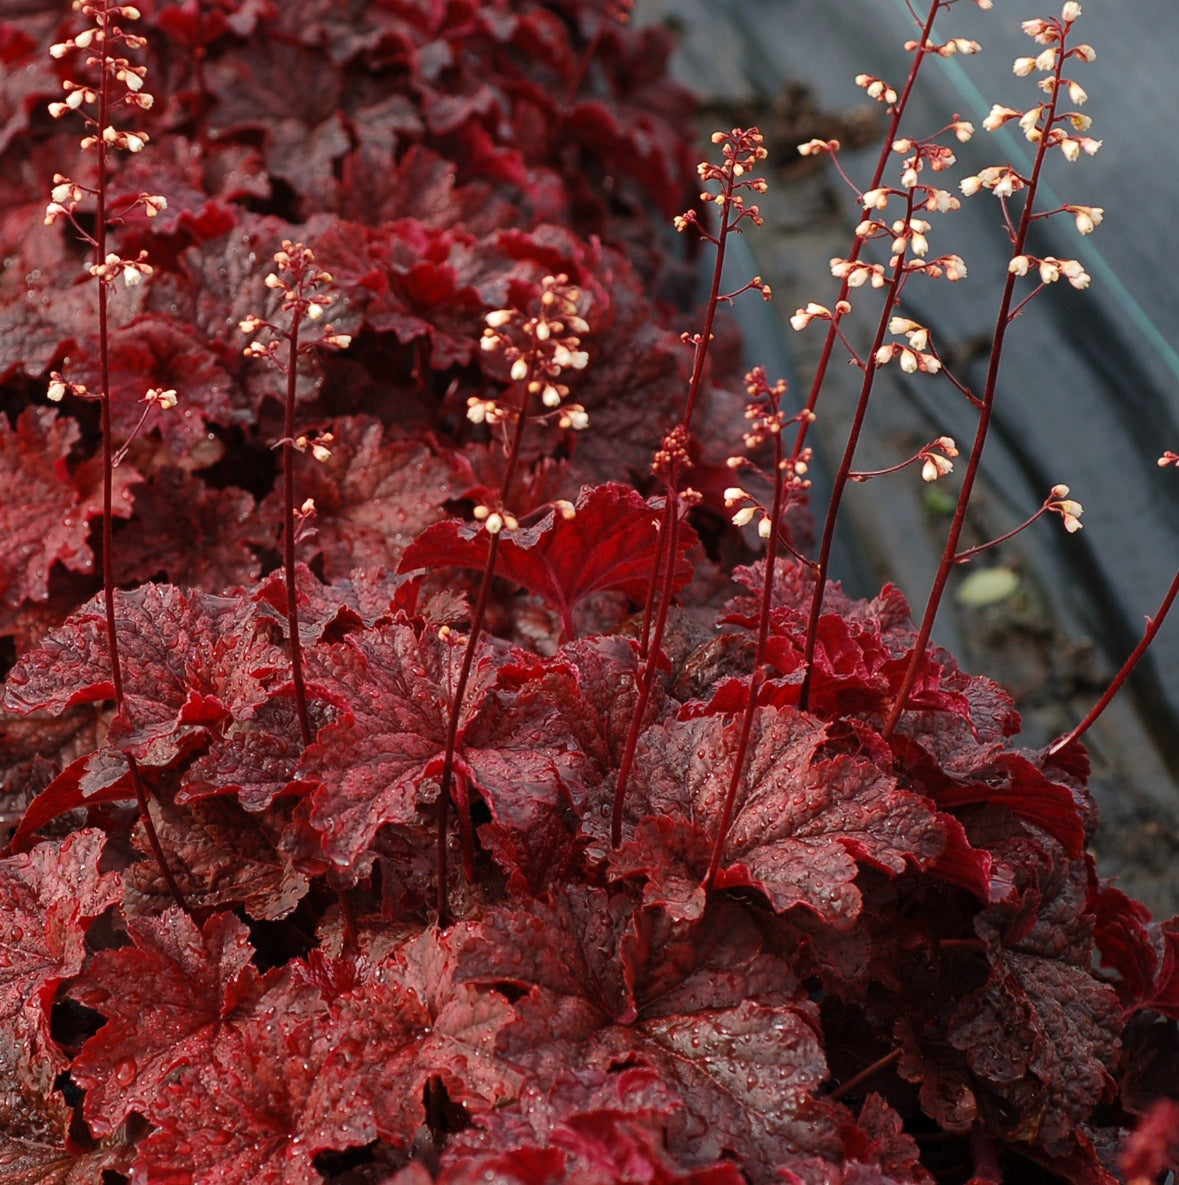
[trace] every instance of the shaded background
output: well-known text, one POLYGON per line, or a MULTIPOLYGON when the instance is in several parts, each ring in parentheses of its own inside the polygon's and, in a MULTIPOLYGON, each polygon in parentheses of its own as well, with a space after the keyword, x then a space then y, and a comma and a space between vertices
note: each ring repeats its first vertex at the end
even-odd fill
MULTIPOLYGON (((1138 640, 1179 565, 1179 474, 1155 465, 1163 448, 1179 448, 1179 298, 1172 259, 1179 170, 1179 122, 1169 117, 1177 88, 1170 58, 1179 40, 1179 8, 1169 0, 1088 0, 1071 40, 1094 44, 1097 61, 1071 63, 1068 73, 1085 87, 1100 153, 1071 164, 1052 152, 1039 204, 1045 210, 1066 201, 1105 207, 1105 221, 1083 239, 1067 214, 1038 223, 1029 248, 1036 254, 1080 259, 1094 280, 1086 292, 1060 282, 1035 299, 1008 331, 996 410, 965 545, 992 539, 1024 520, 1060 481, 1085 505, 1084 530, 1070 537, 1054 515, 961 570, 956 586, 978 566, 1000 566, 1019 578, 1015 591, 987 605, 944 604, 934 636, 970 670, 991 675, 1011 690, 1024 717, 1023 744, 1038 746, 1073 727, 1138 640)), ((639 0, 635 20, 668 24, 679 42, 674 71, 702 100, 701 130, 758 124, 770 148, 765 228, 746 236, 733 262, 734 288, 756 271, 775 286, 774 303, 738 302, 751 362, 788 377, 801 402, 809 385, 824 326, 795 335, 787 318, 809 300, 831 304, 837 291, 827 260, 847 253, 858 210, 831 166, 798 158, 796 145, 814 135, 841 139, 843 165, 858 184, 866 183, 879 150, 885 116, 853 82, 860 71, 882 77, 899 89, 910 65, 902 44, 918 31, 902 0, 639 0)), ((1167 874, 1179 847, 1179 615, 1166 626, 1127 690, 1087 736, 1104 827, 1097 844, 1103 871, 1163 914, 1179 911, 1179 883, 1167 874)), ((1058 6, 1013 11, 1006 0, 987 13, 961 0, 938 18, 933 38, 974 37, 983 53, 926 62, 902 132, 927 135, 958 114, 980 128, 973 142, 959 147, 946 187, 989 164, 1029 162, 1028 145, 1020 134, 982 132, 981 122, 995 101, 1022 110, 1039 100, 1035 79, 1013 76, 1012 60, 1040 50, 1020 29, 1022 19, 1058 11, 1058 6)), ((963 380, 979 391, 1010 246, 996 199, 983 192, 952 215, 933 215, 929 254, 960 253, 971 271, 961 284, 910 282, 904 311, 932 328, 933 340, 963 380)), ((853 594, 872 596, 887 579, 901 587, 920 617, 949 519, 912 471, 848 490, 833 575, 853 594)), ((974 410, 942 380, 887 368, 881 375, 856 467, 892 465, 943 431, 968 448, 976 422, 974 410)), ((860 374, 835 357, 813 440, 830 470, 841 449, 860 374)), ((875 317, 880 305, 861 289, 865 321, 875 317)))

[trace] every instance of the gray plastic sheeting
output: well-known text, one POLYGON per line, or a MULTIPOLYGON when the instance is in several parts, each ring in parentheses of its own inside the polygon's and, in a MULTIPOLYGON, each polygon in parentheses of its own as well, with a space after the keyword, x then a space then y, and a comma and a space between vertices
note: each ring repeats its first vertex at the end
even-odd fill
MULTIPOLYGON (((1089 92, 1090 135, 1104 141, 1101 152, 1072 164, 1053 151, 1038 205, 1043 210, 1068 201, 1105 208, 1104 223, 1083 239, 1067 214, 1038 224, 1030 248, 1036 254, 1080 259, 1094 281, 1083 293, 1061 282, 1031 303, 1008 332, 993 431, 987 445, 978 509, 992 538, 1032 513, 1055 483, 1066 482, 1085 507, 1083 531, 1068 537, 1056 518, 1037 524, 1002 554, 1033 579, 1064 639, 1093 644, 1098 674, 1109 675, 1132 649, 1179 565, 1179 473, 1155 465, 1163 448, 1179 449, 1179 253, 1174 249, 1179 201, 1179 90, 1172 60, 1179 43, 1179 6, 1172 0, 1086 0, 1072 38, 1097 48, 1095 63, 1073 62, 1068 71, 1089 92)), ((639 0, 638 20, 667 22, 680 38, 675 74, 718 112, 743 100, 770 100, 789 82, 805 83, 824 110, 845 111, 866 101, 852 79, 863 71, 902 85, 911 60, 901 45, 919 29, 900 0, 639 0)), ((1040 52, 1019 26, 1025 18, 1059 12, 1059 3, 1041 8, 997 0, 989 13, 961 0, 938 18, 934 41, 958 35, 979 40, 983 53, 927 62, 903 131, 926 135, 958 113, 979 129, 972 143, 954 146, 959 164, 946 175, 946 187, 989 164, 1030 162, 1029 145, 1018 130, 987 134, 980 127, 993 102, 1024 110, 1042 97, 1035 80, 1013 75, 1012 59, 1040 52)), ((961 284, 911 282, 905 293, 905 313, 929 325, 940 346, 989 339, 1010 250, 997 199, 981 192, 952 215, 932 215, 930 256, 954 250, 966 259, 971 275, 961 284)), ((871 594, 885 577, 899 584, 920 614, 939 546, 908 482, 875 482, 847 515, 856 540, 846 541, 849 570, 833 572, 853 591, 871 594)), ((1171 814, 1179 798, 1179 612, 1164 629, 1119 718, 1131 748, 1127 777, 1171 814), (1149 731, 1156 754, 1132 752, 1149 731)), ((786 352, 806 383, 806 348, 786 324, 797 303, 833 301, 837 285, 824 271, 827 254, 845 254, 857 212, 849 193, 844 205, 841 247, 829 252, 798 229, 762 244, 760 230, 746 240, 776 290, 773 323, 761 312, 747 314, 752 363, 786 352)), ((967 448, 976 423, 972 409, 941 380, 889 375, 877 397, 877 438, 865 445, 864 468, 897 461, 896 438, 921 442, 945 431, 967 448)), ((950 607, 934 636, 958 652, 971 621, 950 607)), ((843 158, 852 177, 865 183, 879 147, 843 158)), ((833 366, 834 385, 855 388, 858 371, 833 366)), ((984 378, 985 356, 961 375, 978 391, 984 378)))

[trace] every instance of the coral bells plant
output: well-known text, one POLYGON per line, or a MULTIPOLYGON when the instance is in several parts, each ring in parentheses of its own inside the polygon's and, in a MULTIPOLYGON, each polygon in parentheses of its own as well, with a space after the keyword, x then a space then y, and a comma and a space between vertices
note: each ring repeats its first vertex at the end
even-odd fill
MULTIPOLYGON (((1015 123, 1037 150, 1027 173, 1002 162, 957 179, 954 146, 975 133, 957 114, 934 136, 905 126, 908 102, 930 57, 978 53, 977 43, 933 31, 954 0, 930 0, 904 85, 859 78, 890 124, 849 249, 831 264, 836 289, 788 318, 795 330, 826 333, 818 375, 806 394, 737 361, 724 306, 763 282, 722 290, 728 236, 758 226, 766 147, 756 128, 719 132, 695 174, 688 97, 667 79, 665 36, 629 25, 629 3, 429 3, 117 5, 24 5, 0 24, 9 115, 0 147, 5 198, 0 430, 3 851, 0 867, 0 1182, 674 1183, 701 1185, 1109 1185, 1163 1178, 1179 1145, 1179 929, 1101 879, 1089 849, 1096 825, 1081 723, 1044 750, 1021 749, 1011 697, 928 642, 948 571, 981 550, 960 544, 1014 317, 1048 283, 1088 284, 1079 264, 1038 252, 1037 223, 1063 215, 1084 235, 1101 224, 1099 207, 1037 205, 1044 171, 1095 152, 1076 74, 1096 56, 1075 34, 1079 4, 1024 25, 1036 48, 1014 71, 1041 84, 1028 109, 995 107, 984 127, 1015 123), (961 481, 941 569, 920 623, 894 587, 859 602, 830 579, 839 504, 865 481, 961 481), (908 284, 965 282, 968 264, 941 243, 962 200, 997 201, 1012 242, 983 389, 961 382, 905 304, 908 284), (979 420, 969 447, 944 434, 875 471, 854 461, 876 377, 887 366, 964 398, 979 420), (864 378, 829 506, 810 507, 811 429, 834 349, 845 346, 864 378), (713 274, 701 309, 665 295, 687 293, 697 251, 713 274)), ((1081 504, 1059 483, 1018 529, 1081 528, 1081 504)), ((840 162, 836 141, 810 141, 801 151, 840 162)), ((1174 587, 1126 669, 1158 633, 1174 587)))

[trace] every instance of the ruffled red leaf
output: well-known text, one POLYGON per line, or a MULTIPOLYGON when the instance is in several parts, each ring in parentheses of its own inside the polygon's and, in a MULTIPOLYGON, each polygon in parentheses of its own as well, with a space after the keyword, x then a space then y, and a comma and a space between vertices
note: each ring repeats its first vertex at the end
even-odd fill
MULTIPOLYGON (((568 519, 551 509, 538 524, 501 537, 496 560, 496 573, 539 596, 560 615, 567 638, 575 636, 575 610, 579 602, 597 592, 616 590, 637 601, 644 598, 658 547, 659 512, 631 488, 615 484, 584 488, 577 501, 575 515, 568 519)), ((488 547, 487 532, 448 520, 425 531, 406 551, 401 564, 402 571, 450 564, 478 569, 485 567, 488 547)), ((679 526, 673 588, 680 589, 692 578, 693 570, 686 557, 696 538, 686 523, 679 526)))
POLYGON ((96 1134, 110 1133, 134 1110, 146 1115, 171 1072, 181 1064, 205 1062, 242 997, 257 990, 261 980, 251 961, 253 951, 246 926, 230 913, 214 913, 200 928, 186 915, 174 908, 157 917, 128 918, 126 930, 134 945, 100 952, 70 990, 71 997, 102 1013, 107 1023, 87 1042, 71 1067, 72 1078, 87 1091, 84 1112, 96 1134))
MULTIPOLYGON (((404 550, 423 529, 445 517, 444 503, 459 496, 469 482, 469 472, 459 457, 440 455, 421 441, 401 438, 367 415, 333 420, 332 456, 322 465, 308 459, 297 475, 298 500, 311 497, 315 502, 314 531, 302 553, 309 559, 320 555, 324 574, 329 581, 343 580, 357 569, 372 571, 395 567, 404 550)), ((269 495, 262 507, 263 516, 277 525, 280 510, 279 494, 269 495)))
POLYGON ((499 1039, 504 1056, 528 1068, 535 1083, 554 1083, 569 1065, 600 1071, 634 1063, 651 1067, 684 1109, 667 1123, 669 1149, 687 1164, 708 1164, 727 1151, 736 1152, 754 1180, 770 1180, 774 1164, 787 1161, 796 1169, 839 1157, 833 1109, 815 1099, 815 1090, 827 1073, 812 1007, 796 993, 783 964, 761 953, 755 931, 737 911, 718 910, 694 925, 678 925, 654 913, 635 913, 633 897, 585 891, 564 893, 552 906, 536 902, 529 910, 492 914, 462 952, 463 977, 528 987, 529 993, 516 1006, 518 1018, 499 1039))
POLYGON ((169 468, 156 472, 137 492, 134 520, 119 532, 114 555, 119 583, 141 582, 162 577, 172 584, 217 593, 254 583, 261 568, 254 548, 273 541, 258 519, 254 499, 245 491, 237 488, 215 489, 181 469, 169 468))
MULTIPOLYGON (((222 720, 245 712, 265 699, 265 681, 276 668, 285 669, 287 659, 258 631, 253 607, 243 602, 196 592, 187 594, 170 585, 150 585, 116 593, 116 620, 127 707, 126 718, 112 724, 111 740, 129 747, 138 758, 152 764, 167 764, 182 751, 187 733, 204 728, 212 700, 216 699, 222 720), (188 719, 196 703, 203 703, 195 724, 188 719)), ((5 707, 22 714, 40 710, 59 713, 71 705, 113 698, 105 614, 97 597, 17 662, 5 686, 5 707)))
POLYGON ((1051 1155, 1066 1155, 1075 1147, 1076 1131, 1112 1087, 1123 1018, 1114 990, 1095 979, 1087 967, 1074 967, 1056 959, 1007 950, 994 953, 989 983, 963 1000, 948 1022, 947 1038, 963 1055, 975 1078, 987 1119, 1009 1139, 1031 1141, 1051 1155))
MULTIPOLYGON (((340 866, 350 866, 369 844, 382 823, 411 823, 435 791, 424 783, 440 774, 445 747, 451 690, 457 680, 465 640, 457 636, 449 644, 430 631, 419 637, 409 625, 393 624, 371 630, 313 658, 326 693, 351 706, 349 717, 325 728, 301 760, 297 776, 313 786, 311 823, 322 832, 325 853, 340 866)), ((488 649, 475 660, 460 719, 455 769, 458 780, 481 791, 497 821, 521 826, 531 819, 538 805, 556 803, 569 757, 559 719, 538 694, 495 693, 496 672, 508 656, 488 649)))
MULTIPOLYGON (((247 815, 235 800, 223 796, 183 805, 158 802, 151 808, 156 831, 172 873, 190 907, 207 911, 239 905, 255 919, 279 919, 289 915, 308 892, 310 882, 281 845, 288 825, 287 815, 276 807, 262 817, 247 815)), ((143 858, 126 870, 128 907, 141 912, 159 912, 175 900, 159 869, 153 849, 140 822, 132 837, 143 858)))
POLYGON ((121 879, 115 874, 98 872, 105 840, 99 831, 89 830, 74 833, 61 841, 38 845, 33 851, 0 859, 0 915, 4 920, 0 933, 0 1028, 17 1039, 30 1063, 36 1058, 61 1068, 65 1061, 50 1035, 50 1011, 58 985, 80 972, 86 955, 85 942, 88 925, 121 896, 121 879))
MULTIPOLYGON (((44 601, 49 597, 49 572, 58 561, 72 571, 87 573, 93 570, 93 555, 88 541, 90 520, 102 515, 102 486, 94 487, 88 467, 70 473, 69 454, 81 435, 77 424, 48 407, 28 407, 21 413, 14 431, 0 414, 0 479, 7 494, 0 504, 0 532, 6 551, 6 563, 0 566, 0 604, 16 606, 26 599, 44 601)), ((115 474, 115 513, 124 518, 131 514, 130 488, 139 478, 133 471, 122 467, 115 474)))
MULTIPOLYGON (((842 754, 826 758, 820 751, 828 736, 824 723, 792 708, 759 710, 751 738, 747 768, 736 798, 716 881, 717 887, 750 886, 762 890, 779 913, 801 904, 838 929, 852 925, 862 902, 855 880, 861 863, 897 874, 911 866, 924 867, 939 856, 946 840, 932 802, 898 788, 894 779, 869 762, 842 754)), ((614 859, 616 872, 648 877, 647 899, 687 916, 697 916, 704 904, 702 885, 729 783, 737 742, 737 727, 714 717, 673 723, 649 730, 642 738, 625 810, 635 837, 614 859)))

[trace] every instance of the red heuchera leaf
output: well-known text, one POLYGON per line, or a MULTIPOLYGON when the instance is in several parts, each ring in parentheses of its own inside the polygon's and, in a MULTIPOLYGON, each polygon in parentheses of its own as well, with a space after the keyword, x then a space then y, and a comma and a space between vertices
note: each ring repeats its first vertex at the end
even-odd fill
MULTIPOLYGON (((837 929, 851 926, 860 909, 860 894, 854 883, 860 862, 898 875, 911 865, 924 867, 941 853, 945 835, 930 801, 897 788, 896 781, 869 762, 841 754, 826 759, 820 751, 828 735, 824 723, 791 708, 759 710, 751 738, 747 770, 737 795, 716 886, 751 886, 762 890, 778 912, 803 904, 837 929)), ((705 903, 702 885, 728 785, 737 742, 737 725, 709 718, 673 723, 648 730, 642 738, 625 810, 635 829, 633 843, 624 845, 613 861, 616 873, 647 876, 646 899, 685 917, 698 916, 705 903)))
POLYGON ((274 543, 257 516, 254 500, 246 491, 232 487, 220 490, 209 488, 204 481, 175 467, 157 471, 137 492, 134 520, 119 532, 115 549, 117 580, 124 585, 162 577, 173 585, 198 588, 211 593, 221 593, 236 586, 253 584, 261 568, 252 546, 274 543))
POLYGON ((4 955, 0 970, 0 1027, 23 1045, 29 1064, 38 1058, 56 1066, 65 1064, 49 1032, 49 1013, 59 983, 79 973, 84 961, 86 931, 90 923, 121 897, 121 880, 115 873, 98 873, 105 838, 98 830, 87 830, 74 833, 62 841, 38 845, 33 851, 0 860, 0 915, 4 920, 0 943, 4 955))
MULTIPOLYGON (((308 541, 304 556, 321 555, 324 575, 330 582, 345 578, 358 568, 372 571, 396 566, 401 554, 419 532, 444 516, 443 503, 458 496, 469 482, 469 472, 457 456, 442 457, 420 440, 399 439, 375 420, 365 415, 335 419, 330 427, 335 437, 330 458, 323 464, 308 460, 297 475, 298 498, 312 497, 315 503, 314 534, 308 541)), ((276 523, 279 513, 279 494, 271 494, 263 504, 262 515, 276 523)))
MULTIPOLYGON (((245 809, 252 812, 263 811, 291 783, 303 751, 300 728, 293 687, 286 686, 270 694, 266 701, 239 719, 230 722, 223 736, 213 739, 209 749, 184 771, 183 784, 176 797, 178 804, 214 795, 234 794, 245 809)), ((318 700, 308 705, 314 731, 335 720, 340 713, 334 705, 318 700)))
MULTIPOLYGON (((49 572, 57 561, 76 572, 92 572, 94 559, 88 542, 90 520, 102 514, 102 489, 90 486, 87 469, 71 474, 67 457, 81 435, 77 424, 47 407, 28 407, 20 414, 15 431, 9 428, 7 419, 0 414, 0 481, 7 492, 0 506, 0 536, 4 541, 7 562, 0 567, 0 602, 13 607, 28 599, 44 601, 49 597, 49 572)), ((129 487, 139 479, 135 472, 122 466, 115 474, 115 513, 126 518, 131 512, 129 487)))
POLYGON ((665 1148, 664 1133, 671 1116, 682 1109, 654 1071, 644 1066, 633 1066, 614 1073, 594 1072, 574 1067, 556 1081, 546 1095, 531 1089, 520 1098, 519 1108, 500 1108, 453 1142, 444 1157, 445 1170, 439 1182, 487 1180, 476 1174, 489 1169, 506 1174, 504 1181, 575 1181, 580 1185, 617 1185, 622 1181, 640 1180, 655 1185, 746 1185, 748 1180, 735 1163, 724 1161, 704 1167, 687 1167, 675 1161, 665 1148), (534 1156, 544 1168, 541 1178, 530 1176, 534 1156), (509 1155, 489 1150, 513 1148, 509 1155))
MULTIPOLYGON (((321 642, 340 642, 351 632, 398 618, 420 617, 428 621, 448 622, 463 617, 467 610, 461 597, 450 598, 444 593, 421 598, 427 607, 419 606, 420 582, 381 568, 370 571, 355 569, 348 578, 325 585, 303 564, 297 563, 296 574, 300 636, 305 647, 310 648, 321 642), (431 613, 436 604, 444 605, 449 612, 435 618, 431 613)), ((254 589, 252 597, 262 613, 285 638, 288 626, 286 585, 284 572, 277 569, 254 589)))
MULTIPOLYGON (((482 237, 514 222, 515 207, 492 193, 490 187, 481 183, 458 185, 452 163, 423 145, 415 145, 400 159, 394 158, 391 142, 386 152, 373 147, 349 155, 344 161, 339 213, 342 219, 377 225, 408 217, 432 227, 458 227, 482 237), (380 169, 372 167, 378 160, 384 165, 380 169)), ((387 101, 379 105, 385 128, 392 112, 408 121, 418 121, 417 113, 407 102, 403 110, 387 101)), ((363 131, 364 111, 356 115, 363 131)))
POLYGON ((95 1144, 90 1140, 84 1144, 72 1135, 74 1109, 66 1104, 60 1091, 54 1088, 52 1072, 44 1076, 48 1082, 37 1082, 37 1071, 49 1069, 44 1061, 34 1069, 18 1064, 12 1052, 0 1038, 0 1130, 3 1134, 3 1146, 0 1152, 0 1179, 7 1185, 87 1185, 109 1179, 105 1172, 127 1174, 136 1149, 125 1141, 123 1132, 95 1144))
MULTIPOLYGON (((451 690, 457 677, 465 640, 457 635, 449 645, 431 631, 418 636, 409 625, 393 624, 349 637, 343 645, 311 656, 326 693, 351 707, 349 716, 323 730, 301 761, 297 777, 313 785, 311 822, 322 832, 325 853, 341 867, 350 867, 384 823, 411 823, 430 792, 423 795, 423 782, 441 773, 451 690)), ((466 786, 480 790, 497 820, 525 826, 539 803, 555 803, 563 778, 567 747, 558 718, 537 694, 495 693, 496 670, 510 656, 487 649, 475 661, 460 720, 455 769, 460 800, 466 786)))
POLYGON ((934 1178, 920 1163, 920 1150, 916 1140, 903 1130, 903 1119, 879 1094, 869 1093, 858 1116, 858 1124, 849 1134, 847 1151, 849 1163, 845 1168, 844 1185, 934 1185, 934 1178))
POLYGON ((231 913, 212 914, 201 929, 185 914, 174 908, 157 917, 128 918, 127 932, 134 946, 99 952, 70 990, 71 997, 104 1014, 107 1023, 88 1040, 71 1067, 72 1078, 87 1091, 83 1110, 96 1135, 110 1133, 134 1110, 146 1114, 170 1073, 183 1063, 203 1064, 243 997, 260 992, 260 978, 251 961, 253 951, 246 926, 231 913))
MULTIPOLYGON (((170 868, 188 903, 196 909, 212 909, 239 904, 255 919, 276 919, 288 916, 308 891, 308 881, 279 843, 287 821, 277 807, 262 817, 246 815, 235 799, 219 797, 182 806, 159 802, 152 807, 157 835, 166 853, 170 868)), ((127 907, 142 912, 159 912, 174 898, 161 873, 141 822, 133 834, 135 846, 145 857, 126 869, 127 907)))
MULTIPOLYGON (((202 1060, 177 1070, 168 1093, 152 1108, 149 1117, 160 1126, 140 1146, 135 1170, 148 1180, 194 1181, 194 1166, 199 1166, 203 1180, 268 1182, 274 1185, 304 1185, 318 1176, 313 1159, 321 1152, 368 1144, 377 1136, 372 1110, 357 1093, 357 1080, 340 1064, 356 1050, 346 1031, 335 1031, 319 1017, 306 1018, 277 1011, 267 1019, 229 1029, 202 1060)), ((386 1013, 386 1020, 397 1022, 396 1006, 386 1013)), ((390 1033, 381 1034, 382 1044, 389 1042, 390 1033)))
POLYGON ((487 302, 467 277, 480 265, 478 241, 473 236, 456 228, 442 229, 403 218, 376 228, 338 223, 333 232, 317 242, 317 255, 349 296, 350 306, 363 314, 365 326, 378 333, 393 333, 402 343, 421 339, 428 349, 429 366, 440 371, 470 363, 477 353, 487 302))
POLYGON ((503 997, 457 981, 457 952, 466 940, 466 928, 444 933, 429 929, 400 947, 388 974, 412 993, 425 1015, 425 1024, 415 1030, 414 1076, 409 1079, 417 1089, 406 1090, 406 1078, 389 1074, 384 1088, 394 1094, 420 1094, 428 1079, 437 1078, 445 1088, 448 1099, 472 1116, 490 1112, 518 1094, 524 1079, 520 1073, 496 1053, 497 1034, 514 1018, 513 1010, 503 997))
MULTIPOLYGON (((237 715, 264 701, 264 681, 275 668, 286 669, 286 659, 257 630, 254 608, 247 602, 195 592, 188 595, 170 585, 146 585, 134 590, 116 592, 116 615, 128 719, 112 724, 111 741, 129 746, 138 758, 150 764, 168 764, 180 751, 186 734, 237 715)), ((42 709, 57 713, 74 704, 113 698, 105 618, 98 596, 18 662, 5 684, 5 707, 22 714, 42 709)))
POLYGON ((399 1148, 412 1146, 425 1120, 424 1093, 429 1082, 442 1081, 451 1102, 475 1113, 488 1110, 516 1092, 520 1077, 494 1055, 496 1033, 512 1016, 506 1001, 452 981, 453 958, 446 938, 430 932, 401 947, 391 960, 324 959, 293 965, 283 990, 271 990, 221 1029, 205 1055, 171 1077, 184 1085, 155 1091, 145 1111, 162 1129, 143 1144, 139 1165, 151 1174, 180 1168, 186 1145, 199 1149, 197 1164, 217 1166, 236 1181, 244 1165, 271 1181, 309 1181, 311 1157, 321 1151, 347 1148, 380 1138, 399 1148))
MULTIPOLYGON (((144 412, 143 396, 148 388, 177 390, 179 403, 171 413, 153 409, 142 430, 157 434, 175 458, 180 457, 205 441, 209 423, 228 425, 234 420, 228 392, 233 384, 229 374, 193 326, 159 312, 136 318, 112 332, 110 339, 110 375, 114 439, 121 441, 128 438, 144 412)), ((68 377, 95 391, 99 389, 98 337, 87 336, 72 357, 68 377)))
POLYGON ((684 1109, 668 1123, 669 1149, 686 1164, 709 1164, 728 1150, 737 1153, 752 1181, 770 1181, 775 1163, 787 1163, 808 1181, 829 1181, 838 1150, 832 1108, 815 1100, 813 1092, 826 1075, 813 1007, 795 992, 788 968, 762 952, 754 927, 738 910, 717 909, 700 922, 685 926, 653 911, 636 912, 633 896, 573 889, 552 904, 492 914, 461 952, 462 977, 512 984, 529 990, 516 1006, 518 1018, 499 1039, 503 1055, 528 1069, 535 1085, 556 1082, 571 1065, 600 1072, 631 1064, 651 1066, 684 1109))
POLYGON ((1077 1126, 1088 1119, 1095 1105, 1112 1088, 1122 1023, 1121 1010, 1113 989, 1095 979, 1087 967, 1074 967, 1052 958, 1006 949, 993 952, 989 983, 963 1000, 947 1025, 947 1039, 962 1052, 974 1076, 987 1123, 1012 1140, 1032 1142, 1050 1155, 1067 1155, 1075 1146, 1077 1126))
MULTIPOLYGON (((597 592, 617 589, 636 601, 644 597, 657 550, 659 512, 633 489, 615 484, 584 488, 577 501, 574 516, 568 519, 551 509, 537 525, 501 537, 495 572, 543 598, 561 617, 566 638, 575 637, 574 611, 579 601, 597 592)), ((485 567, 488 545, 486 531, 451 520, 428 529, 407 549, 400 566, 403 571, 449 564, 478 569, 485 567)), ((693 571, 685 555, 695 543, 695 533, 683 522, 679 529, 674 588, 680 589, 691 579, 693 571)))
POLYGON ((298 193, 331 183, 335 161, 351 147, 339 114, 342 78, 337 70, 325 68, 320 53, 266 35, 251 39, 247 70, 241 56, 214 61, 207 67, 210 92, 220 97, 208 115, 214 130, 224 134, 258 129, 262 133, 264 158, 268 174, 288 181, 298 193))
POLYGON ((1120 977, 1115 986, 1126 1010, 1149 1009, 1179 1020, 1179 917, 1155 924, 1147 907, 1129 897, 1114 885, 1106 884, 1101 887, 1090 904, 1096 919, 1094 938, 1102 956, 1102 965, 1115 970, 1120 977))

